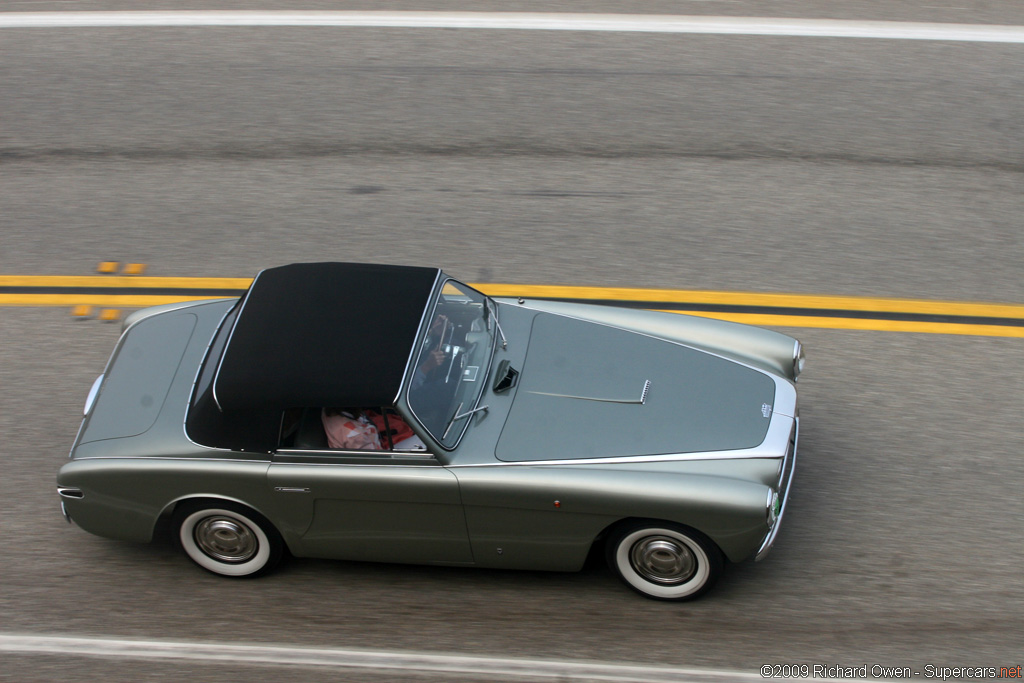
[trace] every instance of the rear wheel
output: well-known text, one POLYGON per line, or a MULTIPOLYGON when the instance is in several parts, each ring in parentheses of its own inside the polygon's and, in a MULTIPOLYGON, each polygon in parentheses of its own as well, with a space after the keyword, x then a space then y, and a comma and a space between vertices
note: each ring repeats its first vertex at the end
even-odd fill
POLYGON ((261 515, 243 506, 225 501, 205 501, 184 505, 176 514, 179 541, 186 555, 202 568, 220 575, 234 577, 254 577, 269 571, 280 561, 283 553, 283 543, 276 529, 261 515))
POLYGON ((712 541, 696 530, 680 525, 652 520, 645 522, 637 522, 621 527, 609 539, 606 549, 607 562, 631 588, 650 598, 664 600, 687 600, 696 598, 711 588, 720 574, 723 566, 722 554, 712 541))

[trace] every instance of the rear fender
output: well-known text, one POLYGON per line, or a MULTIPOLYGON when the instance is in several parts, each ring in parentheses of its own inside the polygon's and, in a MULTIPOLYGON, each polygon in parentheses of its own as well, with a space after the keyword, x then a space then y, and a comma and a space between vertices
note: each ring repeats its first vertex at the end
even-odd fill
POLYGON ((269 501, 266 474, 270 463, 257 461, 225 461, 163 458, 93 458, 73 461, 62 467, 58 476, 58 486, 80 489, 81 498, 62 498, 66 512, 75 523, 86 531, 103 537, 138 542, 150 542, 158 519, 180 501, 192 498, 212 498, 233 501, 247 506, 266 516, 269 501))

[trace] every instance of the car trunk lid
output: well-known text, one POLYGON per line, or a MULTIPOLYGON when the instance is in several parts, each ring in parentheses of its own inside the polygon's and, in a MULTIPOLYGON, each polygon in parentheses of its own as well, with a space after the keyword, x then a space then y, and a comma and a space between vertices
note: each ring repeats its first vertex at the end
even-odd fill
POLYGON ((156 422, 197 324, 197 316, 187 311, 175 311, 144 319, 128 328, 113 355, 93 398, 78 440, 79 444, 117 438, 136 436, 149 430, 156 422))

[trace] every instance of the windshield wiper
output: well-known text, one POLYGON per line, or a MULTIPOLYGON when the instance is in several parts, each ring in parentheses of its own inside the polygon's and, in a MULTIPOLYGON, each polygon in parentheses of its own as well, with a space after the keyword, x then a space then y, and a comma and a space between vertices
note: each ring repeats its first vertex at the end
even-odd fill
POLYGON ((507 341, 502 329, 498 320, 496 304, 488 297, 486 300, 488 310, 490 313, 488 324, 492 318, 497 329, 501 339, 503 349, 507 349, 507 341))
POLYGON ((459 413, 464 403, 460 403, 456 410, 454 415, 449 422, 442 436, 442 441, 447 438, 448 433, 453 425, 456 421, 482 411, 486 411, 489 409, 489 405, 485 405, 465 412, 465 413, 459 413))

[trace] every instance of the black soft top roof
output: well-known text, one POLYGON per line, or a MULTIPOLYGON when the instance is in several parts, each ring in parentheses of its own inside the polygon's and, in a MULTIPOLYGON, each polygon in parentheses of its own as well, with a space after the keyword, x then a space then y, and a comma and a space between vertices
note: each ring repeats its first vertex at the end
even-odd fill
POLYGON ((240 309, 213 383, 213 395, 221 410, 310 406, 387 406, 396 400, 431 293, 441 272, 436 268, 340 263, 305 263, 262 270, 240 301, 240 309))

